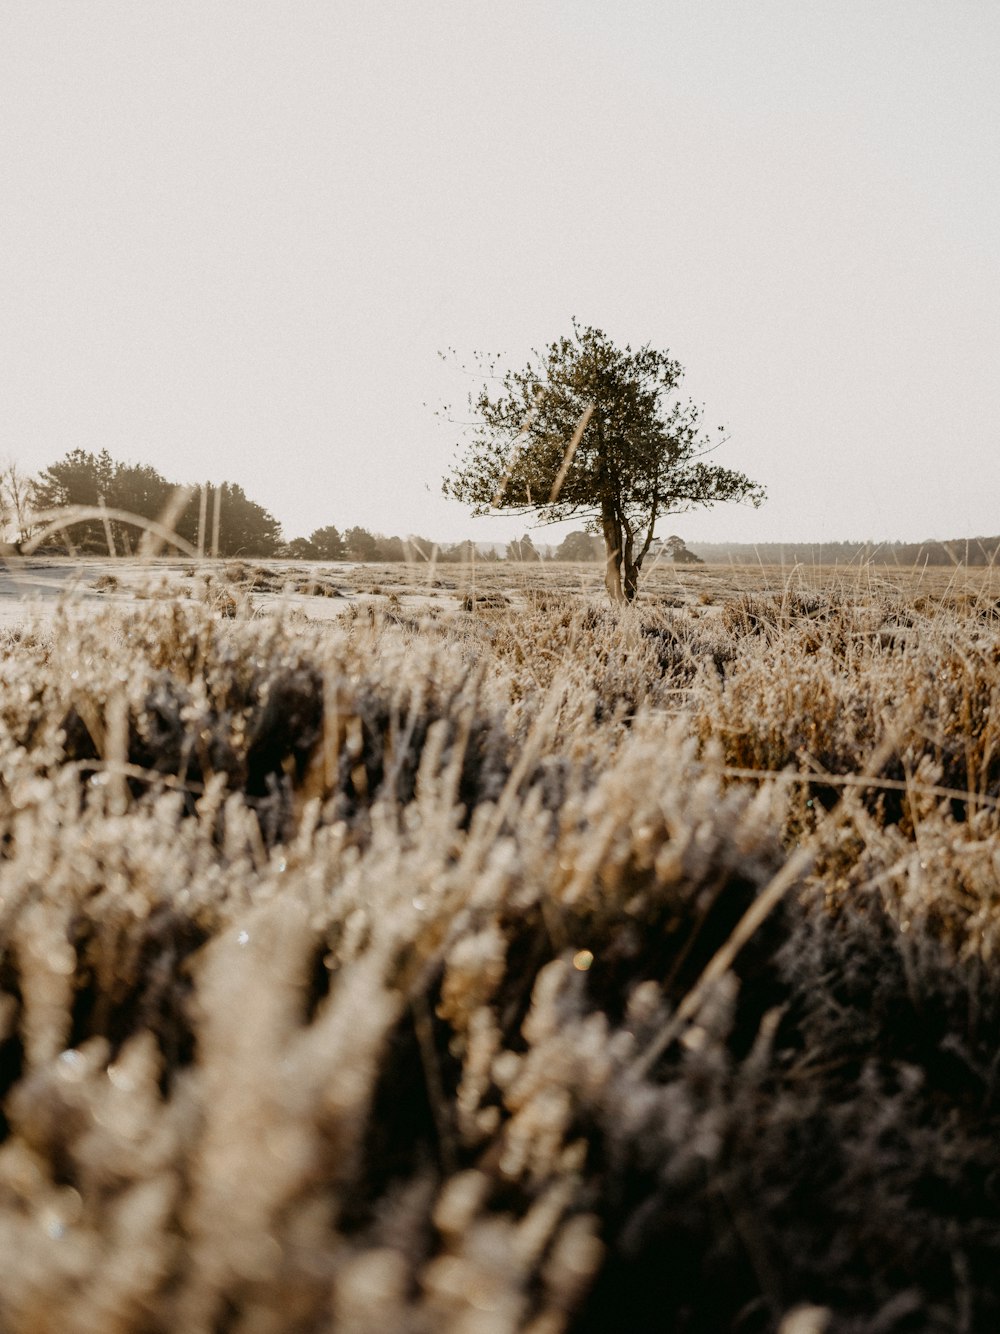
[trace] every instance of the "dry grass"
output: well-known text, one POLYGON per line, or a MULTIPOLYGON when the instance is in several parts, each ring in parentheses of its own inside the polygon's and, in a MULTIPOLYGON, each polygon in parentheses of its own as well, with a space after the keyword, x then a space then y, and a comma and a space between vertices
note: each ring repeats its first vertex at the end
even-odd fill
POLYGON ((11 1334, 322 1331, 484 1334, 670 1330, 980 1331, 1000 1323, 1000 1064, 1000 643, 991 575, 656 568, 636 610, 614 615, 597 599, 598 567, 426 566, 320 573, 345 599, 338 619, 315 624, 256 601, 268 567, 219 570, 190 596, 63 606, 52 619, 4 635, 0 686, 0 1327, 11 1334))

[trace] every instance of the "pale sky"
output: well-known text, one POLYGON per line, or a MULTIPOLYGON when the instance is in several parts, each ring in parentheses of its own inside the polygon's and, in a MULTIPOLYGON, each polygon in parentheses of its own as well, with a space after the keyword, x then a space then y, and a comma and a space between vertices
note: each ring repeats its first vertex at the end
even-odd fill
POLYGON ((326 523, 447 539, 501 540, 526 530, 522 518, 475 520, 439 492, 459 437, 431 409, 462 397, 473 382, 438 358, 440 348, 502 350, 513 364, 570 329, 573 315, 621 341, 667 348, 688 369, 684 387, 731 436, 717 460, 768 485, 768 504, 665 520, 688 540, 917 539, 1000 533, 1000 10, 994 0, 557 0, 486 4, 471 0, 0 0, 0 453, 34 472, 76 447, 152 464, 176 480, 234 480, 278 516, 289 538, 326 523))

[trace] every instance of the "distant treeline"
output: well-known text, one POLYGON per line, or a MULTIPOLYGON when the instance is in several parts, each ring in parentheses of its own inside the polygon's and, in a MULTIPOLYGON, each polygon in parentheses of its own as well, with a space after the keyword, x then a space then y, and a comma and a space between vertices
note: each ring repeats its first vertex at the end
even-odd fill
POLYGON ((528 535, 507 544, 439 543, 423 536, 385 536, 355 525, 341 529, 329 524, 305 536, 285 539, 278 521, 264 506, 249 498, 238 484, 226 482, 188 486, 169 480, 151 466, 116 461, 106 450, 96 454, 76 448, 32 478, 22 472, 15 462, 0 466, 0 541, 21 544, 42 537, 41 551, 91 555, 129 555, 138 549, 144 527, 117 516, 125 514, 156 523, 164 523, 191 548, 206 555, 369 562, 502 560, 535 561, 550 557, 566 560, 597 559, 600 540, 582 533, 572 533, 555 551, 538 550, 528 535), (59 512, 72 508, 100 512, 58 526, 59 512))
POLYGON ((691 543, 689 548, 707 564, 766 565, 855 565, 871 563, 910 568, 924 565, 985 567, 1000 561, 1000 536, 913 543, 889 542, 783 543, 691 543))
POLYGON ((116 461, 106 450, 96 454, 76 448, 31 478, 15 462, 0 466, 0 541, 21 544, 42 537, 40 551, 90 555, 129 555, 138 549, 144 528, 116 516, 125 514, 155 523, 163 522, 190 547, 206 555, 369 562, 502 560, 536 561, 548 558, 579 560, 603 558, 601 540, 581 532, 571 534, 555 549, 538 550, 528 535, 505 544, 441 543, 422 536, 397 537, 374 533, 362 527, 326 525, 307 535, 286 540, 277 519, 263 506, 249 498, 238 484, 226 482, 188 486, 169 480, 151 466, 116 461), (58 513, 71 508, 103 511, 58 527, 58 513))
MULTIPOLYGON (((307 537, 285 538, 277 518, 234 483, 225 482, 182 488, 148 465, 118 462, 105 451, 95 455, 77 448, 33 478, 23 474, 15 462, 0 467, 0 541, 25 542, 41 530, 35 514, 75 507, 123 512, 156 522, 167 518, 172 530, 193 548, 206 554, 363 562, 438 561, 604 561, 604 541, 597 535, 574 530, 555 546, 536 546, 529 534, 507 543, 438 543, 422 536, 385 536, 358 526, 317 528, 307 537)), ((657 542, 648 559, 683 564, 847 565, 871 563, 904 566, 987 566, 1000 561, 1000 536, 915 543, 692 543, 690 549, 676 534, 657 542)), ((88 518, 50 536, 44 550, 127 555, 137 548, 142 529, 109 516, 88 518)))
POLYGON ((33 538, 43 538, 41 550, 88 554, 132 555, 143 537, 143 526, 116 518, 119 513, 165 525, 194 550, 221 555, 276 555, 282 544, 280 525, 274 516, 246 495, 239 485, 227 482, 184 487, 166 479, 152 466, 117 462, 105 451, 95 455, 77 448, 33 478, 24 479, 15 465, 9 465, 0 475, 0 523, 5 535, 22 544, 33 538), (89 516, 48 532, 59 520, 59 511, 73 507, 108 512, 89 516))

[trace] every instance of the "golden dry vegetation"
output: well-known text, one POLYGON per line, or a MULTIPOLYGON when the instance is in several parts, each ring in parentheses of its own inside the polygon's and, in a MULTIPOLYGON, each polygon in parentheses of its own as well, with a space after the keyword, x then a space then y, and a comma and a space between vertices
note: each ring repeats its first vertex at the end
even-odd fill
POLYGON ((977 1331, 998 1327, 1000 1247, 1000 590, 991 572, 654 568, 636 608, 614 613, 601 603, 598 566, 222 567, 136 598, 125 562, 106 584, 3 631, 0 700, 0 1329, 11 1334, 215 1333, 594 1334, 598 1331, 977 1331), (329 618, 310 620, 310 583, 322 584, 329 618))

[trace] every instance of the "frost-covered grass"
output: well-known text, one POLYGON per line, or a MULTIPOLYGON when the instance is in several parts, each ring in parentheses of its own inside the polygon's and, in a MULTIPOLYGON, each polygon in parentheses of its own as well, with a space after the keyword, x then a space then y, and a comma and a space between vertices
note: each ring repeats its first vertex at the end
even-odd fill
MULTIPOLYGON (((655 571, 640 607, 614 615, 597 599, 595 570, 531 570, 439 571, 467 610, 427 612, 388 592, 325 623, 256 612, 247 596, 68 605, 34 629, 5 632, 0 660, 0 1326, 2 1331, 482 1334, 627 1331, 976 1331, 1000 1327, 1000 643, 995 589, 988 582, 742 571, 655 571)), ((397 588, 418 590, 426 572, 397 570, 397 588)))

